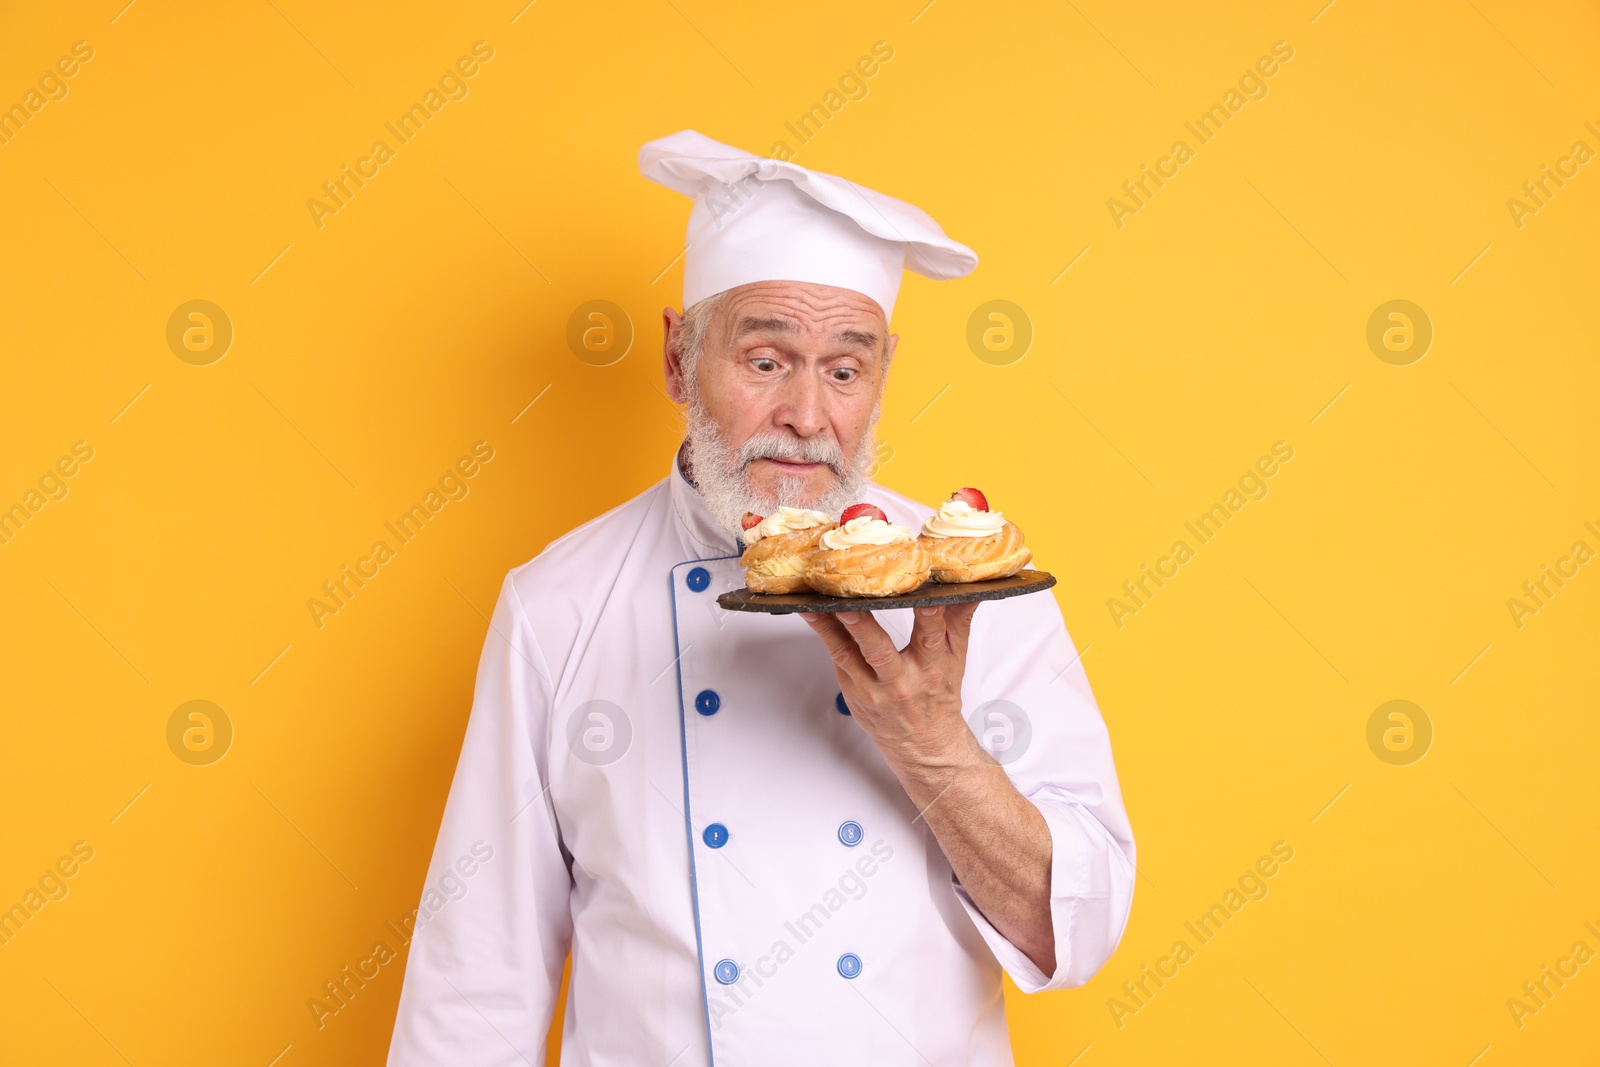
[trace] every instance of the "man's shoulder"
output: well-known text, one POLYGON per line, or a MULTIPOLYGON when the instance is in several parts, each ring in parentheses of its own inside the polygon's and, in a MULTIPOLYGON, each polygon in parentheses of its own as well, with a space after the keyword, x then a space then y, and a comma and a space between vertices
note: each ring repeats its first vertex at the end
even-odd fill
POLYGON ((509 571, 508 580, 525 600, 535 592, 546 596, 558 590, 573 590, 595 586, 597 575, 616 570, 648 526, 663 525, 671 518, 668 481, 663 478, 643 492, 557 537, 531 559, 509 571))

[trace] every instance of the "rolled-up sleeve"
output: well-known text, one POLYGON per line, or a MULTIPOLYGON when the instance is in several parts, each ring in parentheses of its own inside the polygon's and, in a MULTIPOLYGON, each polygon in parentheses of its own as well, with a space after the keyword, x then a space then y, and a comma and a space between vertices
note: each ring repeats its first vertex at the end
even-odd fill
POLYGON ((453 1064, 493 1067, 542 1063, 564 962, 571 942, 571 878, 549 794, 546 736, 552 689, 549 673, 510 577, 501 590, 480 661, 472 709, 421 900, 388 1060, 389 1067, 453 1064))
POLYGON ((985 745, 1001 761, 1014 785, 1043 815, 1052 842, 1050 904, 1055 946, 1055 973, 1048 975, 992 926, 958 883, 956 895, 1002 967, 1022 991, 1030 993, 1085 984, 1104 964, 1118 945, 1130 913, 1135 877, 1135 844, 1120 792, 1107 729, 1053 596, 1036 594, 982 605, 975 616, 963 693, 968 719, 980 734, 993 730, 985 745))

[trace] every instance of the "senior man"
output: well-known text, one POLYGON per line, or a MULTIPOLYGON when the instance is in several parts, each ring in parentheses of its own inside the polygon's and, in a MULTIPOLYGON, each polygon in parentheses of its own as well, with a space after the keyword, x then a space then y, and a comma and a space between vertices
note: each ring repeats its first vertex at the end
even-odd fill
POLYGON ((1113 952, 1130 912, 1135 854, 1103 723, 1053 597, 1038 595, 945 609, 776 616, 724 612, 715 597, 743 585, 740 516, 786 504, 836 513, 855 501, 875 503, 895 522, 918 526, 932 509, 869 481, 873 426, 898 339, 888 328, 904 267, 943 279, 972 271, 977 257, 916 208, 840 178, 745 153, 686 130, 641 148, 644 175, 691 197, 683 314, 664 311, 666 388, 686 408, 687 432, 665 478, 640 495, 559 538, 505 580, 481 659, 473 706, 411 949, 389 1064, 470 1067, 539 1063, 571 951, 561 1063, 626 1067, 861 1064, 1010 1065, 1001 973, 1029 992, 1083 984, 1113 952))

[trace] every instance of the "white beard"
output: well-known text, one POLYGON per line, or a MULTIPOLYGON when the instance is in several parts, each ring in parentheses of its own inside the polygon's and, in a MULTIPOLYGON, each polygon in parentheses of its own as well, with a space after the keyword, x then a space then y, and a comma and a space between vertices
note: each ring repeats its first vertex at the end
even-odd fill
POLYGON ((836 516, 852 503, 859 502, 876 450, 872 430, 879 413, 876 405, 866 433, 847 462, 840 445, 832 439, 806 438, 776 430, 757 433, 737 448, 727 441, 702 403, 696 386, 690 386, 687 407, 687 460, 690 475, 717 525, 736 538, 742 533, 741 517, 748 512, 769 516, 780 505, 809 508, 836 516), (807 494, 805 476, 780 474, 770 497, 757 492, 748 479, 748 464, 760 458, 787 458, 827 464, 835 475, 833 486, 820 494, 807 494))

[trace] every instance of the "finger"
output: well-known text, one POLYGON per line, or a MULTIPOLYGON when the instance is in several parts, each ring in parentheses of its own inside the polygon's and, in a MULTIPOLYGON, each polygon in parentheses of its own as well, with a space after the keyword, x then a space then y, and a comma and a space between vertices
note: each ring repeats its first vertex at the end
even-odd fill
POLYGON ((964 656, 956 647, 949 626, 952 608, 948 607, 916 608, 917 616, 908 648, 917 658, 922 667, 937 674, 946 683, 959 689, 965 667, 964 656))
POLYGON ((945 610, 941 607, 919 607, 914 610, 914 624, 909 645, 926 662, 931 662, 947 652, 945 610))
POLYGON ((951 648, 960 662, 964 665, 975 613, 981 602, 971 601, 950 606, 946 609, 945 626, 951 648))
POLYGON ((833 614, 813 613, 801 613, 801 617, 819 637, 835 666, 853 679, 860 681, 874 679, 875 673, 862 657, 855 640, 833 614))
POLYGON ((859 649, 859 653, 873 673, 872 678, 878 681, 890 681, 900 676, 904 670, 899 650, 892 639, 869 612, 840 612, 837 616, 859 649))

